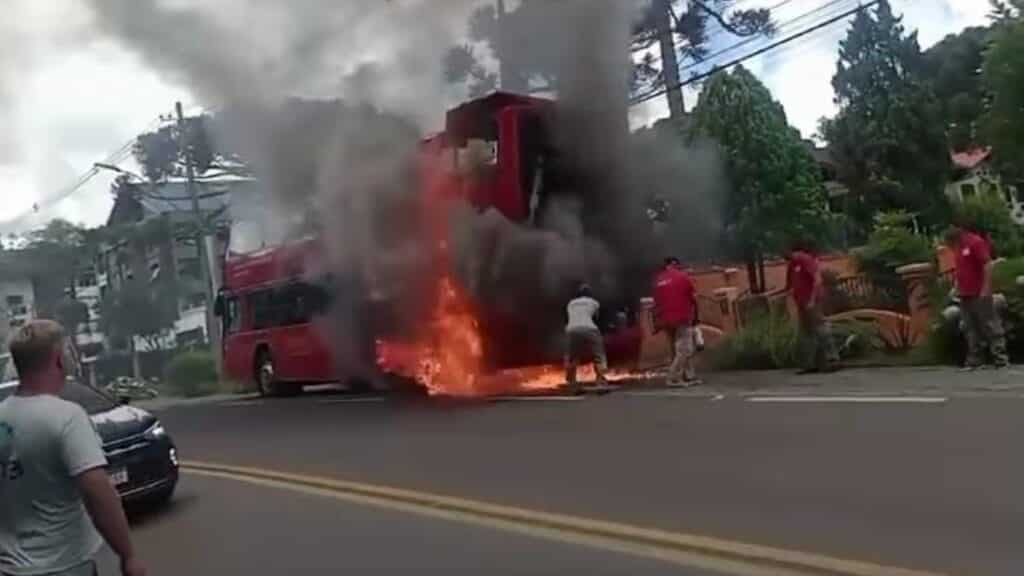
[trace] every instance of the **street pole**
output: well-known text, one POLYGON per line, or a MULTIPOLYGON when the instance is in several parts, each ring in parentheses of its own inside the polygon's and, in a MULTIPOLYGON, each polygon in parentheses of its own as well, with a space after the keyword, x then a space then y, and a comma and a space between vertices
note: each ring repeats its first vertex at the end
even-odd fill
POLYGON ((510 71, 510 66, 506 58, 507 53, 506 36, 504 29, 504 20, 506 13, 506 8, 504 0, 497 0, 496 12, 497 28, 497 57, 499 69, 499 88, 504 91, 508 91, 513 90, 513 82, 510 71))
POLYGON ((178 138, 178 145, 184 152, 186 167, 186 183, 187 193, 191 200, 192 213, 196 228, 195 240, 199 262, 198 273, 206 295, 205 318, 205 327, 208 340, 214 359, 218 376, 221 377, 223 373, 222 359, 220 345, 221 337, 213 311, 215 295, 213 285, 214 280, 211 271, 217 268, 213 264, 213 252, 207 248, 207 228, 201 211, 195 179, 191 145, 186 138, 186 126, 181 102, 176 102, 175 107, 179 131, 178 138))
POLYGON ((680 79, 678 58, 676 50, 671 8, 671 0, 655 0, 653 7, 656 21, 662 60, 663 79, 665 84, 671 119, 679 122, 685 114, 685 104, 680 79))

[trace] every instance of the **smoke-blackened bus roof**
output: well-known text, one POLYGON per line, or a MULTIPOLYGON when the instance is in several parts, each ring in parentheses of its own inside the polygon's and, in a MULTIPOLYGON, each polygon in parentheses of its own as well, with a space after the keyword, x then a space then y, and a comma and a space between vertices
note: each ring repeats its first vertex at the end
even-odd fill
POLYGON ((461 146, 468 138, 476 138, 488 140, 497 140, 497 126, 496 119, 499 111, 512 106, 529 106, 546 107, 554 104, 551 100, 505 92, 495 92, 490 95, 467 102, 449 111, 446 116, 446 134, 448 143, 461 146))

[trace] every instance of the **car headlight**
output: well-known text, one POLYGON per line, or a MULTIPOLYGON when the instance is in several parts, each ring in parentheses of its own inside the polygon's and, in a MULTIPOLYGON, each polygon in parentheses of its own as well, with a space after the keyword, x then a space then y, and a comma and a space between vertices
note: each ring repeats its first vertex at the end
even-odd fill
POLYGON ((161 438, 166 436, 166 431, 160 422, 157 422, 147 430, 144 435, 147 439, 154 440, 161 438))

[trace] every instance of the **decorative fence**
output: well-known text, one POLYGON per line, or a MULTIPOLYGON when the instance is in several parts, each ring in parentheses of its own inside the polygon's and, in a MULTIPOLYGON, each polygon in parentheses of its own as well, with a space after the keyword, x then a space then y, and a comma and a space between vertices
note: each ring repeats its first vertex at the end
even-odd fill
POLYGON ((824 308, 827 315, 837 314, 860 309, 869 309, 886 310, 906 314, 910 312, 909 292, 904 281, 898 278, 883 284, 874 282, 864 275, 860 275, 838 278, 833 275, 824 275, 824 308))

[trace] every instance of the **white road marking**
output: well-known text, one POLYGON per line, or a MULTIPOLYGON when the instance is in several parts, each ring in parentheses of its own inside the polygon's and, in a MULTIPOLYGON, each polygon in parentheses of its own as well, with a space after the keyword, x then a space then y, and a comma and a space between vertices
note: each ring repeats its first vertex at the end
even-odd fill
POLYGON ((903 403, 936 404, 946 403, 949 399, 945 397, 911 396, 754 396, 745 398, 746 402, 767 403, 903 403))
POLYGON ((724 399, 725 399, 725 395, 721 394, 718 394, 711 399, 711 401, 720 401, 724 399))
POLYGON ((724 398, 724 395, 705 392, 702 393, 696 390, 690 389, 669 389, 667 390, 646 390, 626 392, 624 395, 634 397, 640 397, 687 398, 709 400, 720 400, 724 398))
POLYGON ((490 401, 495 402, 570 402, 583 400, 585 396, 545 396, 539 395, 537 396, 499 396, 490 398, 490 401))
POLYGON ((341 404, 362 403, 378 403, 388 400, 384 397, 356 397, 354 398, 340 398, 317 400, 316 403, 323 405, 341 404))
POLYGON ((226 407, 238 407, 259 406, 264 404, 264 400, 244 400, 240 401, 226 402, 219 404, 219 406, 226 407))

